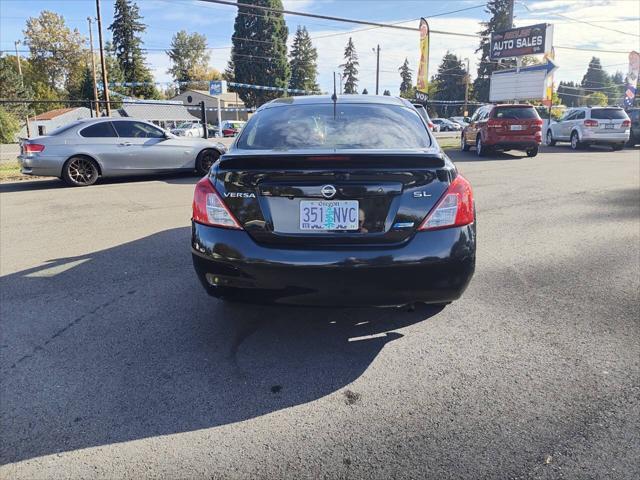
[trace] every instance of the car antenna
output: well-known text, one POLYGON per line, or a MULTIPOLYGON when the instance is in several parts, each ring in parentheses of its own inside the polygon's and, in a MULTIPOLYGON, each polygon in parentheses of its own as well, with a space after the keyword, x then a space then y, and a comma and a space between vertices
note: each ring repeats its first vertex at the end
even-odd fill
POLYGON ((333 105, 334 121, 336 117, 336 105, 337 101, 336 84, 336 74, 337 73, 333 72, 333 93, 331 97, 331 98, 333 102, 333 105))

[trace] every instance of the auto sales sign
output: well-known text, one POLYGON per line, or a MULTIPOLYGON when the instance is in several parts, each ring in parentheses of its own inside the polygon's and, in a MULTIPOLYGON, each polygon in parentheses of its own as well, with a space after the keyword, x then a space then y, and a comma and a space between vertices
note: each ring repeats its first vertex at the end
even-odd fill
POLYGON ((548 24, 537 24, 537 25, 515 28, 500 32, 495 32, 491 34, 490 45, 490 60, 496 60, 505 58, 518 57, 528 55, 535 55, 549 53, 552 46, 553 26, 548 24))

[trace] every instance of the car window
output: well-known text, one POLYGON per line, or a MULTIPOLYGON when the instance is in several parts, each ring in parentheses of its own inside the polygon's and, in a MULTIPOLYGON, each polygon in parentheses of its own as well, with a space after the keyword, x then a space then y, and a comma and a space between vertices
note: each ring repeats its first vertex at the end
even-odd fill
POLYGON ((164 132, 157 128, 142 122, 123 121, 114 122, 115 129, 120 137, 135 138, 164 138, 164 132))
POLYGON ((80 135, 83 137, 95 138, 116 137, 117 135, 113 127, 111 122, 107 121, 96 123, 85 128, 80 131, 80 135))
POLYGON ((65 125, 64 125, 54 130, 50 133, 49 132, 49 136, 52 136, 59 135, 66 132, 83 123, 82 121, 75 121, 65 125))
POLYGON ((624 110, 616 108, 600 108, 596 109, 591 109, 591 119, 627 119, 627 116, 624 110))
POLYGON ((391 150, 425 148, 431 146, 431 139, 427 129, 415 109, 396 105, 366 104, 310 104, 283 106, 268 108, 254 115, 243 129, 237 145, 241 149, 267 149, 284 150, 307 149, 387 149, 391 150))
POLYGON ((536 110, 532 107, 497 107, 494 111, 493 118, 507 120, 534 119, 540 118, 536 110))
POLYGON ((573 116, 572 120, 578 120, 585 119, 585 111, 584 110, 576 112, 576 115, 573 116))

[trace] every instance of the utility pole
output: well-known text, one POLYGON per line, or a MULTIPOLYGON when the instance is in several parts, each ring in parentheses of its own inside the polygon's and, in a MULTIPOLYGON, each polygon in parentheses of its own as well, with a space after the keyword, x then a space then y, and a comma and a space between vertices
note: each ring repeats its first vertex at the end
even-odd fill
POLYGON ((514 5, 514 0, 509 0, 508 5, 508 9, 509 27, 507 28, 513 28, 514 5))
POLYGON ((466 67, 465 82, 465 97, 463 115, 465 117, 469 116, 468 115, 468 95, 469 91, 470 73, 470 63, 469 58, 465 58, 467 69, 466 67))
MULTIPOLYGON (((23 77, 21 66, 21 61, 18 50, 18 45, 22 42, 18 41, 14 41, 15 50, 18 68, 19 75, 21 80, 21 85, 24 86, 24 82, 23 77)), ((31 136, 29 121, 28 109, 27 107, 26 122, 27 137, 31 136)))
POLYGON ((380 94, 379 93, 379 70, 380 50, 380 45, 378 44, 376 49, 375 50, 377 55, 376 66, 376 95, 380 94))
POLYGON ((100 9, 100 0, 96 0, 96 5, 97 15, 96 19, 98 27, 99 43, 100 56, 101 60, 102 74, 102 79, 106 108, 107 116, 111 116, 111 111, 109 98, 108 85, 107 73, 103 44, 102 27, 100 9))
POLYGON ((96 73, 95 58, 93 47, 92 24, 92 18, 87 16, 87 19, 89 26, 90 50, 91 58, 92 73, 93 83, 93 92, 96 117, 100 116, 99 109, 100 111, 98 94, 97 87, 96 73))

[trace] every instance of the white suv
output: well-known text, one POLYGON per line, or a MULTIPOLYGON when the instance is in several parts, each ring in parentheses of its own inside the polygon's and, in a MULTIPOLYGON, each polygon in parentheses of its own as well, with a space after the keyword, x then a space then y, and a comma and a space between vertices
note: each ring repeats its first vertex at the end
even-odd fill
POLYGON ((551 123, 546 133, 546 144, 553 146, 558 141, 569 141, 573 150, 592 144, 602 144, 611 146, 615 150, 621 150, 629 139, 631 122, 626 112, 621 107, 581 107, 569 109, 557 122, 551 123))

